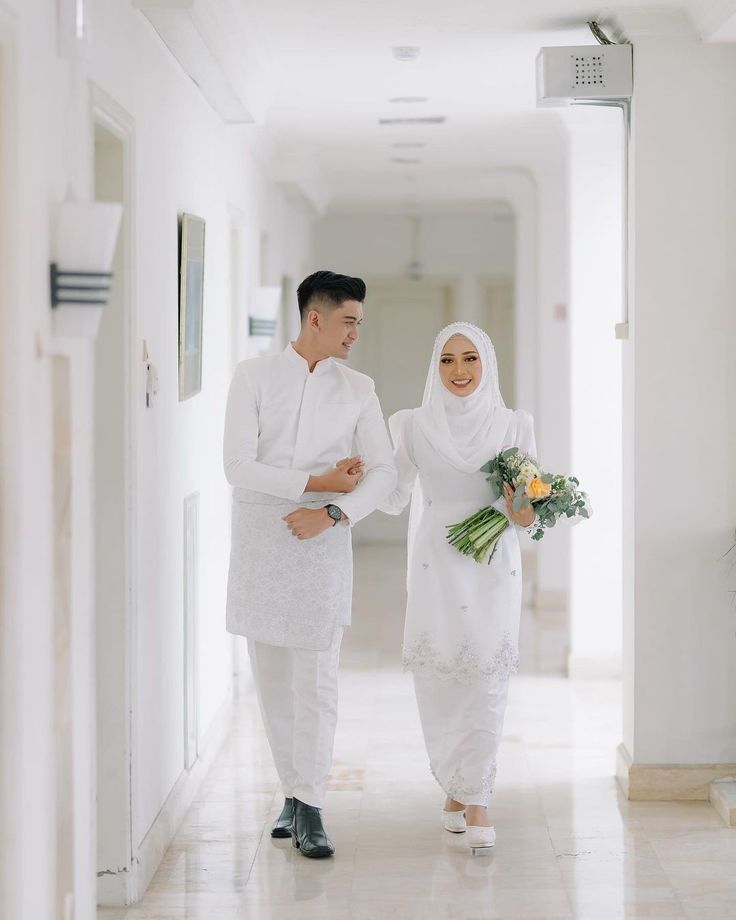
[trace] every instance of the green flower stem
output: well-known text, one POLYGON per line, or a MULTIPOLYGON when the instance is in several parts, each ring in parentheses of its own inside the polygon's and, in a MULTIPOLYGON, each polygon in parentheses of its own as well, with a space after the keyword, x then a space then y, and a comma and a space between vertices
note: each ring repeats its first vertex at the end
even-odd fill
POLYGON ((508 518, 493 507, 486 507, 460 523, 448 527, 448 542, 463 554, 472 556, 476 562, 480 563, 487 559, 489 564, 495 553, 501 536, 509 525, 508 518))

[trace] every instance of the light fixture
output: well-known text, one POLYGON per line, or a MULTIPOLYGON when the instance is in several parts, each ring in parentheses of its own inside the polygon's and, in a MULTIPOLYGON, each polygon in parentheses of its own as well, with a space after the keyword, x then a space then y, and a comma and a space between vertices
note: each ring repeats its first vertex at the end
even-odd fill
POLYGON ((379 118, 379 125, 386 126, 414 125, 443 124, 446 120, 446 116, 418 116, 416 117, 393 117, 379 118))
POLYGON ((261 286, 256 288, 253 294, 249 320, 249 340, 255 354, 270 347, 276 332, 278 320, 278 312, 281 304, 282 290, 280 286, 261 286))
POLYGON ((393 55, 396 60, 404 62, 410 62, 417 59, 421 50, 419 46, 393 46, 392 51, 393 55))
POLYGON ((421 246, 421 220, 419 216, 412 216, 410 219, 411 230, 410 251, 410 257, 406 267, 407 276, 410 280, 417 281, 421 280, 423 276, 423 267, 420 256, 421 246))
POLYGON ((111 268, 122 214, 122 205, 118 203, 90 201, 83 202, 67 198, 57 211, 52 242, 52 261, 50 265, 50 286, 51 304, 55 314, 55 325, 59 334, 94 337, 98 330, 102 309, 108 301, 112 278, 111 268))
POLYGON ((57 0, 57 22, 58 50, 62 56, 72 60, 77 59, 85 59, 89 53, 90 37, 89 8, 91 4, 90 0, 57 0))
POLYGON ((389 103, 402 104, 415 104, 429 102, 428 97, 420 96, 398 96, 389 99, 389 103))

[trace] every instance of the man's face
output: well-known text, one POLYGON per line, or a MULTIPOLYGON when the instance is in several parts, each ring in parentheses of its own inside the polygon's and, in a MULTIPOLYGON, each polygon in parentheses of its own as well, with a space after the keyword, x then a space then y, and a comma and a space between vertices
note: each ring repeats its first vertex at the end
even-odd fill
POLYGON ((344 359, 349 358, 352 347, 359 338, 359 326, 363 319, 363 308, 360 302, 353 300, 347 300, 339 307, 319 313, 320 343, 326 356, 344 359))

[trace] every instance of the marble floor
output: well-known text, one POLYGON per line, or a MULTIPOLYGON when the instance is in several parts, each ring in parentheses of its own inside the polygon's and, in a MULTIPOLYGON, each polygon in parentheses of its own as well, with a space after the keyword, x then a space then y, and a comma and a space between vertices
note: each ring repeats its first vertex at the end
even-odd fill
POLYGON ((238 702, 234 728, 142 902, 129 910, 100 909, 99 920, 263 920, 292 917, 302 920, 536 920, 640 918, 736 919, 736 833, 726 828, 709 804, 628 803, 613 779, 614 753, 620 738, 620 695, 617 683, 573 681, 521 672, 513 681, 492 811, 499 839, 491 857, 471 857, 461 836, 440 829, 439 811, 443 797, 428 772, 410 680, 396 665, 400 646, 403 575, 400 550, 365 548, 357 554, 355 622, 342 649, 340 718, 325 819, 338 848, 334 860, 311 861, 301 857, 288 840, 271 840, 268 830, 282 803, 254 701, 248 692, 238 702))

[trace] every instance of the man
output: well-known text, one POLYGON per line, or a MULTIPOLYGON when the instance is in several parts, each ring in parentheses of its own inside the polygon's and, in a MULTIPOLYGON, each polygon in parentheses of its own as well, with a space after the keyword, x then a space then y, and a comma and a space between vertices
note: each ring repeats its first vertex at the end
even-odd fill
POLYGON ((272 829, 272 837, 289 837, 304 856, 317 858, 334 855, 334 846, 323 826, 321 814, 331 760, 337 713, 337 666, 343 630, 350 622, 352 591, 351 526, 372 511, 394 488, 396 476, 390 443, 372 380, 334 359, 346 359, 358 338, 366 289, 363 280, 320 270, 304 280, 297 291, 302 324, 299 336, 283 353, 244 361, 237 366, 229 394, 224 434, 224 469, 233 491, 232 545, 228 586, 227 630, 246 637, 259 701, 269 743, 285 796, 284 809, 272 829), (355 442, 361 456, 350 456, 355 442))

